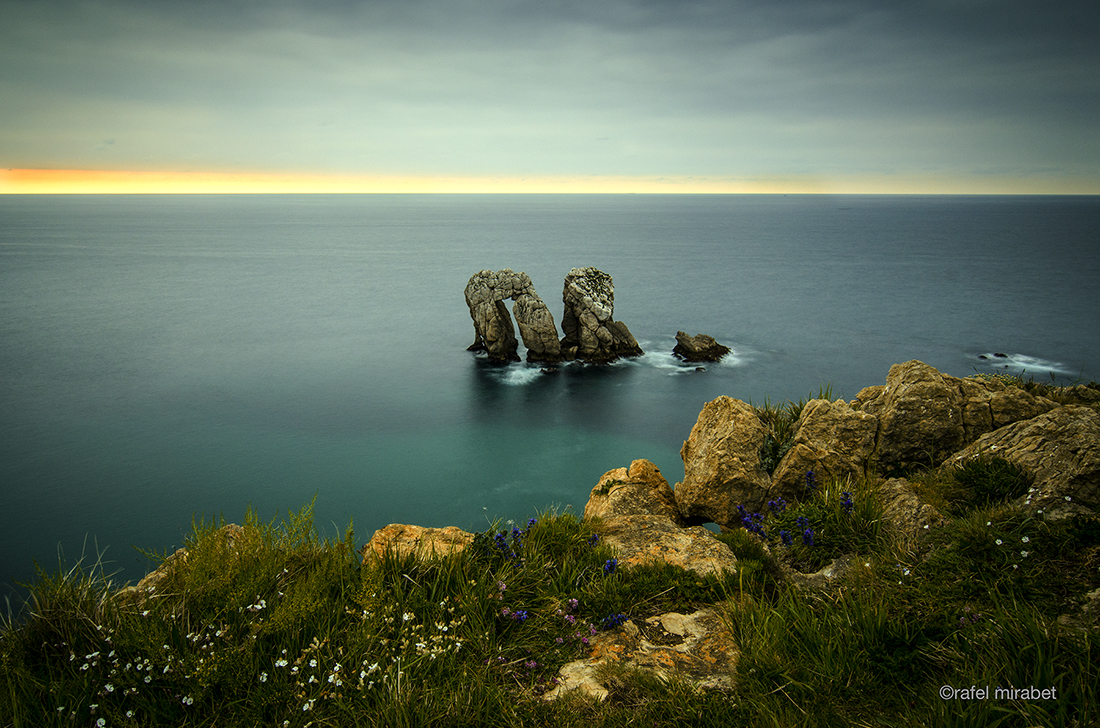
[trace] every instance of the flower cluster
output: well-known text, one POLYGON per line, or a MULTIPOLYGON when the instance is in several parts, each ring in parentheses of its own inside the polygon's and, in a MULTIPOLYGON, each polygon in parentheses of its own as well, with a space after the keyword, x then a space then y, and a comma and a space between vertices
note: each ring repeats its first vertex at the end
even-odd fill
POLYGON ((588 545, 593 547, 597 545, 600 539, 599 533, 592 533, 587 541, 588 545))
POLYGON ((493 543, 498 552, 508 560, 519 560, 523 547, 524 541, 532 527, 537 524, 537 519, 532 518, 527 521, 525 530, 521 530, 513 525, 510 532, 506 531, 497 532, 493 537, 493 543))
POLYGON ((808 493, 812 493, 816 492, 817 486, 817 481, 813 471, 807 471, 805 478, 805 487, 808 493))
POLYGON ((751 533, 755 533, 766 540, 770 539, 763 528, 763 516, 759 513, 755 513, 749 514, 743 505, 738 505, 737 509, 741 519, 741 523, 744 528, 751 533))
POLYGON ((506 607, 501 610, 501 616, 515 621, 520 623, 524 622, 529 618, 529 614, 527 610, 519 610, 513 611, 506 607))
POLYGON ((604 630, 609 630, 619 626, 626 622, 628 618, 625 614, 618 613, 607 616, 600 621, 600 628, 604 630))
POLYGON ((981 613, 974 612, 969 605, 964 608, 964 614, 960 617, 958 622, 960 629, 972 624, 979 622, 982 618, 981 613))
POLYGON ((615 573, 618 565, 618 562, 616 558, 611 558, 606 561, 603 566, 603 571, 605 576, 609 576, 615 573))
POLYGON ((854 505, 852 501, 850 492, 842 492, 841 506, 845 514, 850 515, 853 509, 854 505))
POLYGON ((773 515, 780 515, 786 511, 788 503, 781 497, 775 500, 769 500, 766 505, 773 515))

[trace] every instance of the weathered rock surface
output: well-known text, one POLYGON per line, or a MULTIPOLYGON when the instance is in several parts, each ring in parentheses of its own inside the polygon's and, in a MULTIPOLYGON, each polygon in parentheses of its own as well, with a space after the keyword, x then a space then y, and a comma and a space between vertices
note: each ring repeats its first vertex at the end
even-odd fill
POLYGON ((665 516, 653 515, 612 516, 602 522, 599 532, 604 542, 616 549, 620 567, 631 567, 654 562, 665 562, 703 576, 737 571, 737 560, 731 549, 716 538, 712 532, 701 526, 682 527, 665 516))
POLYGON ((880 465, 886 469, 911 465, 938 465, 953 453, 988 432, 1011 423, 1036 416, 1058 405, 1042 397, 1037 398, 1017 387, 1009 387, 995 380, 962 379, 945 375, 923 362, 913 360, 890 367, 886 386, 869 387, 860 391, 852 403, 852 408, 877 417, 879 421, 877 455, 880 465))
POLYGON ((751 406, 744 402, 722 395, 705 405, 681 450, 681 456, 685 466, 684 480, 676 485, 674 492, 680 513, 687 523, 699 524, 713 522, 731 528, 740 526, 740 517, 736 509, 739 503, 751 510, 759 510, 767 498, 771 479, 761 463, 760 452, 768 431, 751 406))
POLYGON ((801 499, 804 494, 806 472, 813 471, 819 480, 829 476, 858 478, 864 475, 869 461, 874 453, 879 419, 867 413, 854 410, 841 399, 834 402, 816 398, 805 405, 795 426, 795 434, 792 445, 773 473, 769 498, 780 496, 789 500, 801 499))
POLYGON ((917 495, 908 480, 901 478, 891 478, 881 484, 878 495, 884 509, 883 520, 906 541, 912 541, 944 523, 945 519, 937 509, 926 503, 917 495))
POLYGON ((729 348, 718 343, 714 338, 704 334, 698 334, 692 337, 679 330, 676 335, 677 343, 673 350, 673 354, 684 361, 691 362, 717 361, 730 352, 729 348))
POLYGON ((1047 519, 1059 519, 1078 513, 1089 513, 1100 509, 1100 413, 1087 406, 1067 405, 1024 421, 1017 422, 984 435, 975 442, 953 456, 944 467, 949 467, 980 455, 1000 457, 1016 464, 1032 475, 1034 480, 1032 492, 1020 498, 1017 505, 1033 512, 1042 510, 1047 519))
POLYGON ((673 490, 655 465, 648 460, 640 459, 632 462, 629 468, 617 468, 604 474, 593 489, 584 511, 584 519, 597 518, 608 519, 620 516, 643 515, 663 516, 679 525, 683 525, 677 506, 673 490))
POLYGON ((617 665, 625 668, 648 671, 665 680, 675 676, 693 683, 702 688, 728 689, 733 687, 739 652, 733 638, 718 613, 709 608, 688 615, 669 613, 655 616, 640 622, 628 621, 620 628, 597 635, 592 639, 589 657, 563 666, 559 672, 559 685, 544 696, 548 701, 578 689, 601 700, 609 695, 608 686, 600 677, 608 665, 617 665))
POLYGON ((566 277, 563 292, 564 312, 562 322, 563 337, 560 343, 561 355, 565 358, 597 363, 612 361, 623 356, 636 356, 644 353, 625 325, 613 319, 614 307, 614 284, 611 276, 593 267, 573 268, 566 277))
POLYGON ((1094 589, 1076 600, 1080 605, 1080 610, 1060 616, 1057 621, 1064 626, 1079 629, 1094 629, 1100 625, 1100 589, 1094 589))
POLYGON ((484 270, 472 275, 465 289, 465 297, 475 329, 475 343, 468 349, 486 351, 490 359, 496 361, 518 361, 518 344, 505 301, 509 299, 514 301, 513 309, 527 353, 527 360, 533 362, 561 362, 560 343, 552 314, 537 294, 527 273, 504 269, 496 272, 484 270))
POLYGON ((364 563, 370 558, 379 557, 389 549, 401 556, 412 554, 425 558, 441 557, 464 550, 474 540, 474 534, 462 530, 454 526, 439 528, 428 528, 403 524, 390 524, 376 531, 369 542, 361 550, 364 563))
POLYGON ((792 584, 803 589, 825 591, 833 589, 844 576, 851 570, 852 562, 852 557, 845 556, 833 559, 830 563, 813 573, 801 573, 792 571, 787 575, 792 584))

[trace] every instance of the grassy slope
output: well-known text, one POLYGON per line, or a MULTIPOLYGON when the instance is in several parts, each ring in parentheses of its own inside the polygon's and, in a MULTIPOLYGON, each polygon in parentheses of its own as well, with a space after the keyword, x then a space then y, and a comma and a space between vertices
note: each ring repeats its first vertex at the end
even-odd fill
POLYGON ((689 725, 744 726, 843 725, 1096 725, 1100 715, 1098 631, 1062 627, 1056 618, 1077 608, 1074 598, 1100 586, 1100 520, 1079 518, 1057 523, 1027 517, 1002 504, 1020 485, 1001 460, 957 477, 922 474, 916 480, 952 516, 945 527, 913 543, 884 527, 873 481, 822 483, 800 503, 774 509, 747 522, 771 541, 742 529, 722 536, 740 558, 741 574, 704 578, 670 566, 614 569, 612 551, 598 540, 599 524, 549 512, 520 526, 491 528, 463 553, 431 561, 392 556, 361 565, 351 529, 342 540, 321 540, 313 530, 311 506, 274 524, 247 515, 241 537, 230 544, 212 523, 195 523, 186 558, 172 560, 151 598, 116 588, 98 566, 39 576, 26 610, 0 632, 0 726, 120 726, 689 725), (540 699, 563 663, 585 655, 592 636, 620 620, 704 605, 718 605, 742 650, 737 687, 731 693, 707 692, 623 671, 608 676, 611 697, 601 705, 574 697, 550 703, 540 699), (840 585, 828 592, 798 592, 782 578, 793 566, 810 571, 839 555, 856 556, 840 585), (941 699, 943 685, 1057 688, 1056 700, 941 699))

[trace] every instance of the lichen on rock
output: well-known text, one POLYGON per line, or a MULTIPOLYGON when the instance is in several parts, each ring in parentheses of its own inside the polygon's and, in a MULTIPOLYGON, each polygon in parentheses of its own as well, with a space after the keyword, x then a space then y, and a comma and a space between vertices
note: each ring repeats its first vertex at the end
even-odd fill
POLYGON ((610 362, 624 356, 637 356, 644 353, 624 323, 613 320, 614 306, 614 284, 611 276, 595 267, 573 268, 566 277, 563 290, 564 311, 562 321, 563 338, 560 343, 562 356, 567 359, 598 363, 610 362))

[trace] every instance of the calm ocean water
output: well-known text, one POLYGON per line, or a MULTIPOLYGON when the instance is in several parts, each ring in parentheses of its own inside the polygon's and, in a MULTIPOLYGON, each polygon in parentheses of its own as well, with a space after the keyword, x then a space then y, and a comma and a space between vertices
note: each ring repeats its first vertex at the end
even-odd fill
POLYGON ((996 368, 1063 382, 1100 379, 1100 198, 745 196, 180 196, 0 197, 0 583, 30 580, 36 561, 49 569, 101 550, 121 580, 140 578, 150 563, 132 546, 162 551, 180 546, 195 515, 241 521, 249 504, 267 520, 316 499, 317 526, 333 536, 353 521, 360 543, 390 521, 483 530, 493 518, 522 519, 550 506, 580 510, 601 473, 641 457, 655 461, 673 484, 683 476, 678 451, 704 402, 723 394, 757 402, 803 398, 829 383, 835 396, 853 397, 861 387, 883 383, 890 364, 916 358, 959 377, 996 368), (468 277, 481 268, 526 270, 560 325, 562 280, 570 267, 597 265, 616 280, 615 318, 624 320, 649 354, 608 367, 566 366, 551 374, 519 364, 498 369, 464 351, 474 334, 462 293, 468 277), (709 333, 735 350, 729 360, 700 373, 670 357, 676 330, 709 333))

